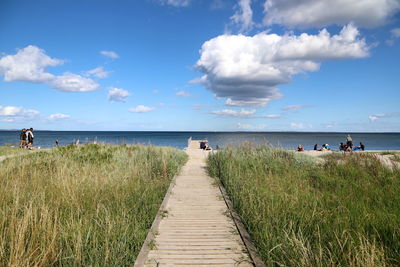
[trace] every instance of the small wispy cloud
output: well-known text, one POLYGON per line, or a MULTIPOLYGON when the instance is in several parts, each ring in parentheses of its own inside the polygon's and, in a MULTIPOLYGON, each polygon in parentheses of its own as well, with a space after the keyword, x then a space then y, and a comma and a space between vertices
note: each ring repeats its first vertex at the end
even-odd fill
POLYGON ((222 0, 212 0, 211 4, 210 5, 210 9, 213 10, 217 10, 222 9, 226 7, 226 3, 222 0))
POLYGON ((209 113, 214 114, 223 117, 228 117, 247 118, 251 118, 256 112, 256 110, 252 109, 253 110, 248 110, 242 109, 239 111, 228 109, 223 109, 225 110, 220 110, 212 111, 209 113))
MULTIPOLYGON (((225 106, 244 107, 262 107, 266 104, 264 102, 260 102, 260 100, 258 99, 250 100, 252 99, 240 100, 232 100, 231 98, 227 98, 225 102, 225 106)), ((277 96, 273 98, 279 98, 280 96, 281 95, 277 96)), ((268 100, 264 100, 267 102, 268 102, 268 100)))
POLYGON ((103 67, 97 67, 97 68, 90 70, 86 72, 86 75, 90 76, 94 76, 98 78, 107 78, 111 72, 112 71, 105 71, 103 67))
POLYGON ((293 129, 303 129, 307 128, 305 124, 301 123, 297 123, 293 122, 291 124, 290 122, 290 127, 293 129))
POLYGON ((52 114, 47 118, 50 120, 60 120, 70 118, 70 115, 65 114, 61 113, 54 113, 56 114, 52 114))
POLYGON ((251 1, 253 0, 239 0, 239 1, 236 7, 236 12, 231 18, 232 22, 239 26, 240 27, 239 32, 241 33, 245 33, 252 29, 252 28, 254 24, 252 17, 253 16, 253 12, 251 8, 251 1))
POLYGON ((238 123, 237 125, 237 129, 244 130, 262 130, 267 128, 267 125, 265 124, 261 124, 253 126, 252 124, 246 124, 238 123))
POLYGON ((160 0, 159 2, 162 4, 164 4, 176 7, 184 7, 189 6, 189 5, 191 2, 191 0, 160 0))
POLYGON ((282 110, 287 111, 294 111, 302 109, 314 107, 310 105, 288 105, 290 106, 286 106, 282 108, 282 110))
POLYGON ((155 108, 142 105, 138 105, 138 106, 134 108, 130 108, 129 111, 135 113, 145 113, 150 112, 154 110, 155 110, 155 108))
POLYGON ((280 118, 283 116, 279 114, 268 114, 260 116, 263 118, 268 118, 275 119, 280 118))
POLYGON ((193 96, 189 93, 185 91, 180 91, 176 93, 176 96, 183 97, 191 97, 193 96))
POLYGON ((383 118, 400 117, 400 112, 395 112, 391 113, 383 113, 372 115, 368 117, 370 121, 370 122, 374 122, 382 118, 383 118))
POLYGON ((118 102, 126 102, 127 99, 130 95, 130 93, 126 90, 119 88, 110 87, 108 93, 108 99, 109 101, 118 102))
POLYGON ((400 28, 395 28, 391 30, 391 33, 392 37, 396 38, 400 38, 400 28))
POLYGON ((202 104, 196 104, 192 106, 192 109, 195 110, 200 110, 204 107, 203 106, 202 104))
POLYGON ((112 51, 101 51, 100 54, 101 54, 112 59, 118 59, 119 57, 119 56, 116 52, 112 51))

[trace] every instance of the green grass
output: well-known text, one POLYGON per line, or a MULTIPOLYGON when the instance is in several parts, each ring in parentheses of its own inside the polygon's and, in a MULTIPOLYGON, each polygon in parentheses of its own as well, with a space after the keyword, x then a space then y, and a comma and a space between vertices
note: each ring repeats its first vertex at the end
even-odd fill
POLYGON ((26 156, 19 156, 7 159, 0 164, 0 266, 132 266, 156 214, 172 178, 188 158, 184 152, 173 149, 148 146, 117 146, 87 145, 62 147, 51 152, 39 152, 26 156))
POLYGON ((29 153, 29 150, 23 149, 18 148, 20 147, 14 147, 0 146, 0 156, 6 156, 20 154, 29 153))
POLYGON ((324 163, 317 164, 310 158, 291 152, 263 147, 242 146, 236 149, 229 148, 208 157, 208 167, 210 174, 222 182, 231 198, 234 205, 267 266, 400 266, 400 170, 396 168, 390 170, 373 155, 361 153, 334 155, 325 158, 324 163))

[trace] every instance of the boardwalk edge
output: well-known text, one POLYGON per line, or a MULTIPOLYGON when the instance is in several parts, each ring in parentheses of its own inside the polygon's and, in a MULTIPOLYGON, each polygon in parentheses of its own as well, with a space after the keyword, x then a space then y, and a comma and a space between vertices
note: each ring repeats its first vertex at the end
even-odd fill
MULTIPOLYGON (((176 181, 176 179, 179 174, 175 175, 171 182, 162 202, 160 207, 148 233, 140 251, 135 261, 134 266, 135 267, 144 266, 150 251, 151 250, 150 245, 155 238, 158 232, 160 222, 164 217, 163 213, 164 215, 165 208, 171 195, 172 190, 175 185, 176 181)), ((180 172, 182 171, 181 169, 180 172)))
POLYGON ((228 207, 230 214, 233 219, 240 236, 242 240, 255 267, 266 267, 265 263, 263 261, 259 255, 255 246, 250 236, 236 211, 234 210, 233 205, 222 183, 218 181, 218 185, 225 202, 228 207))

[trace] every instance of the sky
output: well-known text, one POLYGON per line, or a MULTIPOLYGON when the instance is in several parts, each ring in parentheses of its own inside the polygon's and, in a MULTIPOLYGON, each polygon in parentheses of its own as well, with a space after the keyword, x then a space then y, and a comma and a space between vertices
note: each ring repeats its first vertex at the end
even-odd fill
POLYGON ((47 130, 146 131, 314 131, 367 132, 400 132, 400 0, 125 0, 0 0, 0 129, 17 129, 26 127, 47 130))

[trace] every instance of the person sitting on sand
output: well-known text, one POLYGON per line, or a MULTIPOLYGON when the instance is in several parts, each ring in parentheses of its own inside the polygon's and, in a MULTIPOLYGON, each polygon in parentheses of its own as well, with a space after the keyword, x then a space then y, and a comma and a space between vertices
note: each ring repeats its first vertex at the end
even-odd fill
POLYGON ((322 151, 324 151, 331 150, 330 146, 327 144, 323 144, 321 150, 322 151))
POLYGON ((304 150, 304 148, 300 143, 297 148, 298 153, 299 152, 303 152, 304 150))
POLYGON ((315 144, 314 146, 314 150, 318 150, 318 144, 315 144))
POLYGON ((353 141, 349 133, 346 138, 346 143, 348 148, 352 149, 353 147, 353 141))
POLYGON ((342 141, 339 146, 339 151, 344 152, 346 149, 346 147, 343 143, 342 141))
POLYGON ((363 152, 365 150, 365 146, 361 141, 360 143, 360 148, 363 152))

